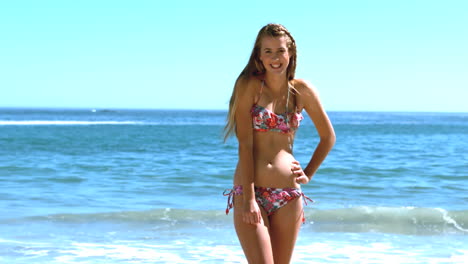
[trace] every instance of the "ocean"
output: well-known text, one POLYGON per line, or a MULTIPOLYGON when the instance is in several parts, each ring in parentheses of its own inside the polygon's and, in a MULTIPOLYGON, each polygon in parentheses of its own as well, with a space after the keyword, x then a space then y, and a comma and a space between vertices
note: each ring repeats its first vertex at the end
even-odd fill
MULTIPOLYGON (((246 263, 233 227, 232 214, 225 216, 226 198, 221 193, 232 186, 232 177, 237 160, 237 142, 233 137, 223 144, 222 133, 226 111, 58 109, 0 109, 0 263, 246 263)), ((315 202, 305 208, 306 222, 301 228, 292 263, 468 263, 468 113, 333 112, 329 116, 334 126, 337 138, 336 145, 310 183, 301 187, 315 202)), ((303 165, 307 163, 319 139, 311 121, 306 117, 296 136, 294 155, 303 165)))

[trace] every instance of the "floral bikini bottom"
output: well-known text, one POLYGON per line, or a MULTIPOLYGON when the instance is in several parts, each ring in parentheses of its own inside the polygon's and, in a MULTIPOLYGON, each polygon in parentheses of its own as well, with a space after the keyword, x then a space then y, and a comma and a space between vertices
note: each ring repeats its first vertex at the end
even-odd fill
MULTIPOLYGON (((255 195, 257 203, 264 209, 268 216, 272 215, 276 211, 287 204, 289 202, 297 198, 302 196, 304 198, 304 202, 307 206, 307 201, 314 202, 309 197, 305 196, 301 189, 297 188, 276 188, 258 187, 254 187, 255 195)), ((242 185, 236 185, 232 189, 228 189, 224 191, 223 195, 228 197, 226 212, 227 215, 232 207, 233 209, 233 202, 234 196, 242 194, 242 185)), ((303 223, 305 222, 305 218, 303 216, 303 223)))

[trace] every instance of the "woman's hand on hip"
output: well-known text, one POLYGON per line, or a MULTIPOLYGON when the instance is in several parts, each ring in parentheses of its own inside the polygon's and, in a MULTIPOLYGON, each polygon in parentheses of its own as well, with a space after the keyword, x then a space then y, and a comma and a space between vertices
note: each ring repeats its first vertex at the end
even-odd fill
POLYGON ((296 182, 300 184, 307 184, 310 180, 310 179, 304 172, 301 167, 299 162, 296 160, 292 162, 291 172, 294 174, 296 178, 296 182))
POLYGON ((263 219, 262 218, 260 209, 257 202, 254 200, 244 201, 243 216, 242 214, 244 223, 255 225, 259 223, 263 223, 263 219))

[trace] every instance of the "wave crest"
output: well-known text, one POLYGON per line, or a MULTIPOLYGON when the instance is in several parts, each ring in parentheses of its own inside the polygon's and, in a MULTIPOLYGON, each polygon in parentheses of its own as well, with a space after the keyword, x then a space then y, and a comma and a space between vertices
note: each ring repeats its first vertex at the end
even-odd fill
MULTIPOLYGON (((307 222, 303 229, 311 229, 315 232, 367 232, 390 233, 422 235, 441 234, 468 234, 468 210, 456 211, 450 211, 440 208, 425 208, 403 207, 398 208, 386 207, 371 207, 364 206, 360 207, 322 210, 306 208, 305 215, 307 222)), ((169 226, 173 228, 178 226, 205 225, 215 226, 232 224, 232 217, 225 215, 223 210, 209 210, 205 211, 167 208, 144 211, 129 211, 85 214, 58 214, 43 216, 29 217, 28 220, 39 221, 45 220, 49 221, 70 223, 83 222, 123 222, 149 224, 163 228, 169 226)))

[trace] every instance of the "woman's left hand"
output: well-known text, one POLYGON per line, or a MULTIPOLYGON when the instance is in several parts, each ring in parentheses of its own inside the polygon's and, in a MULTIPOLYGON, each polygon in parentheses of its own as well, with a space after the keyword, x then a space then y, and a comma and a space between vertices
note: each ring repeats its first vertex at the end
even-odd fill
POLYGON ((291 169, 292 173, 296 176, 296 182, 300 184, 307 184, 310 180, 310 179, 304 172, 301 167, 299 162, 296 160, 292 162, 292 166, 291 169))

